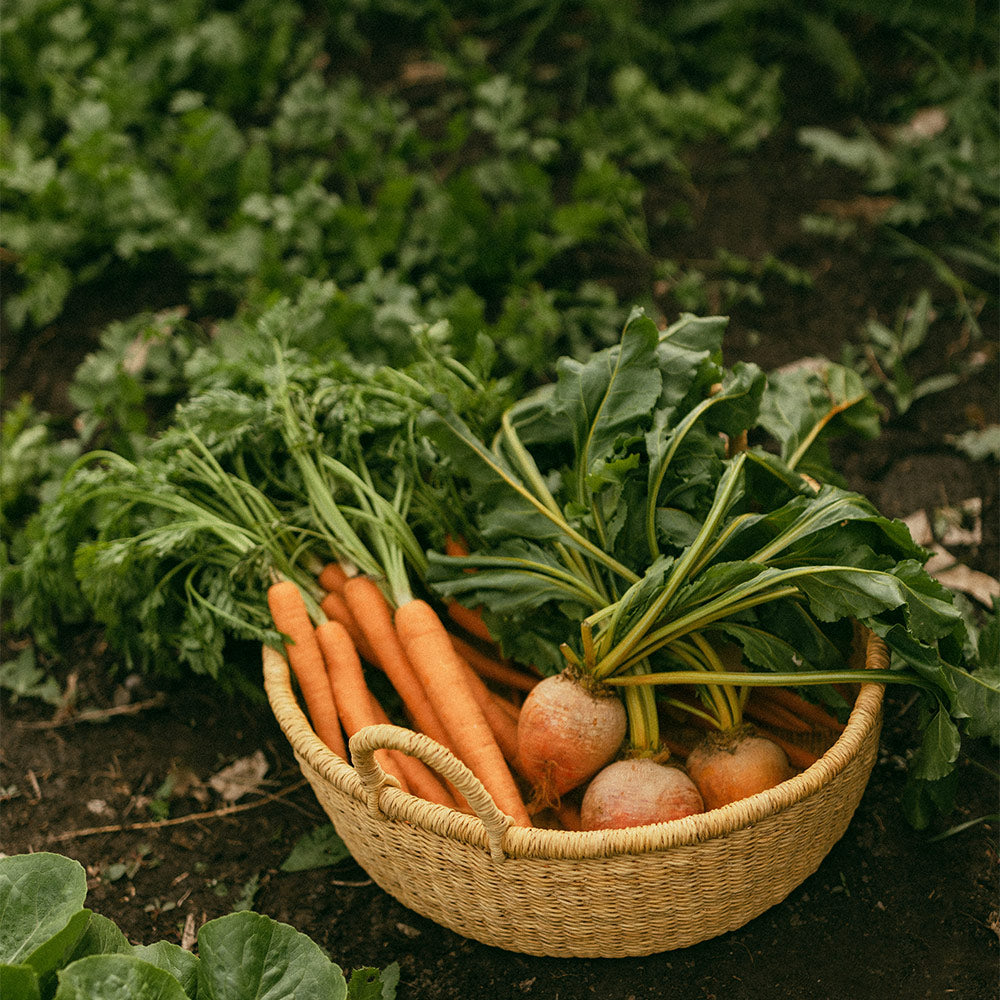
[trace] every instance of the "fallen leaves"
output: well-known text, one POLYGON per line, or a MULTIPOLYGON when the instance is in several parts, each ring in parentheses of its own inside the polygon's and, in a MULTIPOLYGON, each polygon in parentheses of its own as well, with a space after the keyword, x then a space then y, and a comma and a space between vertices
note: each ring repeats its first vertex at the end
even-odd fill
POLYGON ((209 786, 228 803, 236 802, 245 795, 261 793, 261 784, 268 769, 267 761, 262 751, 258 749, 253 754, 237 760, 210 777, 208 781, 209 786))
POLYGON ((957 504, 928 510, 918 510, 904 519, 915 542, 930 550, 932 554, 926 565, 927 570, 944 586, 951 590, 962 592, 990 608, 994 598, 1000 597, 1000 581, 985 573, 972 569, 958 561, 948 547, 975 546, 982 542, 981 498, 970 498, 957 504))

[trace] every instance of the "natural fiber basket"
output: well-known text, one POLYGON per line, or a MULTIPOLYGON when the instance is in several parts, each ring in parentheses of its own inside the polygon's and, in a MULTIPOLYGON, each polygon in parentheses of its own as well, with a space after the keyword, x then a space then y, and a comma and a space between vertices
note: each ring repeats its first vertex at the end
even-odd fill
MULTIPOLYGON (((337 757, 316 737, 295 697, 286 660, 271 649, 264 648, 264 679, 271 707, 319 801, 359 865, 386 891, 409 908, 464 936, 508 950, 552 957, 618 957, 643 955, 687 946, 739 927, 782 899, 812 873, 845 831, 866 786, 877 753, 883 693, 882 685, 863 684, 844 731, 818 762, 781 785, 725 807, 675 821, 631 829, 585 832, 511 827, 478 780, 452 754, 431 739, 399 727, 380 725, 361 730, 349 743, 354 767, 337 757), (419 756, 463 793, 477 816, 423 801, 391 785, 372 755, 382 746, 419 756)), ((880 640, 868 634, 864 654, 868 668, 887 666, 887 652, 880 640)))

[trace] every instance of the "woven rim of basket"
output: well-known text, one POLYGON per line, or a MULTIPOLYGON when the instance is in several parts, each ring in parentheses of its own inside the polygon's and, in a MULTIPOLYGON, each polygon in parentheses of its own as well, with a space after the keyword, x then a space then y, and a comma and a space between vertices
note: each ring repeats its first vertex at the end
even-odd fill
MULTIPOLYGON (((865 742, 880 724, 884 685, 871 683, 862 685, 843 732, 817 763, 775 787, 714 810, 670 822, 616 830, 576 832, 533 828, 509 827, 503 837, 503 853, 510 858, 580 859, 644 853, 703 842, 754 825, 825 789, 857 756, 865 742)), ((263 647, 264 685, 273 713, 301 764, 307 765, 320 778, 367 809, 367 791, 355 768, 331 751, 314 733, 293 691, 287 660, 270 647, 263 647)), ((489 850, 489 836, 484 823, 475 816, 426 801, 393 787, 384 787, 377 802, 383 818, 403 821, 421 830, 489 850)), ((885 643, 869 632, 864 655, 867 669, 885 668, 889 662, 885 643)))

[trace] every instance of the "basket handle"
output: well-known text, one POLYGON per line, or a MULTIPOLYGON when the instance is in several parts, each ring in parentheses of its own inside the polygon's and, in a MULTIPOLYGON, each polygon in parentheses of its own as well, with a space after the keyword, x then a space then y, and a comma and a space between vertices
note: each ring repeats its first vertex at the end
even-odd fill
POLYGON ((375 758, 375 750, 392 749, 418 758, 442 776, 462 794, 485 827, 492 859, 499 862, 506 858, 502 843, 505 832, 514 819, 502 812, 476 775, 447 749, 428 736, 402 727, 386 724, 377 724, 361 728, 349 741, 351 760, 364 786, 369 810, 374 817, 384 817, 379 801, 382 789, 392 782, 375 758))

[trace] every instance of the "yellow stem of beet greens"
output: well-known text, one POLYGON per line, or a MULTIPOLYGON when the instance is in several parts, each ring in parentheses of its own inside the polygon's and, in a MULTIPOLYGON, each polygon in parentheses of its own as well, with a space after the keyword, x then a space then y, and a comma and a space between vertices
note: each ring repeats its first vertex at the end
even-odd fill
MULTIPOLYGON (((660 750, 659 721, 654 688, 650 687, 626 688, 623 694, 628 719, 630 743, 634 751, 655 753, 660 750)), ((636 673, 648 673, 651 669, 647 661, 635 666, 636 673)))
POLYGON ((728 684, 756 687, 786 687, 865 683, 899 684, 917 687, 940 696, 940 689, 911 671, 864 669, 832 669, 819 671, 785 672, 730 672, 706 674, 703 670, 673 670, 642 674, 625 674, 605 679, 603 683, 612 687, 650 686, 679 684, 712 687, 728 684))
POLYGON ((671 431, 671 442, 661 462, 656 478, 649 491, 646 522, 647 542, 651 559, 655 559, 660 553, 655 530, 656 501, 668 468, 678 448, 689 430, 705 411, 717 400, 710 396, 693 408, 671 431))
MULTIPOLYGON (((715 716, 709 712, 700 709, 688 702, 675 698, 662 696, 659 700, 661 703, 675 708, 685 713, 699 718, 711 726, 718 731, 722 731, 723 727, 715 716)), ((626 692, 632 689, 631 687, 625 687, 626 692)))
MULTIPOLYGON (((561 509, 552 495, 533 458, 521 441, 511 421, 509 409, 502 414, 500 437, 540 503, 546 508, 550 516, 563 526, 567 532, 574 530, 566 523, 561 509)), ((593 590, 601 590, 601 582, 592 572, 582 553, 561 543, 555 543, 554 546, 564 563, 579 574, 593 590)), ((606 559, 612 558, 594 546, 591 556, 598 552, 606 559)), ((603 595, 602 603, 606 602, 606 595, 603 595)))
POLYGON ((569 525, 561 513, 554 511, 502 467, 492 451, 474 438, 462 436, 462 439, 491 470, 513 490, 560 530, 569 542, 620 577, 631 583, 637 582, 639 578, 634 572, 613 558, 569 525))
MULTIPOLYGON (((648 633, 637 647, 633 656, 617 664, 616 672, 624 672, 635 662, 650 655, 667 644, 697 628, 701 628, 715 621, 770 601, 798 595, 798 587, 786 586, 767 591, 739 601, 733 601, 726 594, 694 611, 648 633)), ((600 680, 608 677, 609 673, 604 670, 604 664, 599 664, 596 674, 600 680)))
POLYGON ((710 669, 691 647, 687 643, 677 642, 669 646, 671 654, 692 669, 702 672, 703 677, 706 681, 705 694, 711 703, 713 712, 719 728, 723 730, 734 728, 735 724, 732 715, 729 701, 726 695, 724 686, 717 684, 709 684, 706 675, 713 673, 710 669))
POLYGON ((605 677, 620 670, 626 662, 633 663, 649 654, 649 648, 638 655, 638 650, 649 631, 661 616, 678 590, 687 579, 691 569, 699 559, 729 507, 735 494, 746 458, 746 453, 741 453, 731 460, 720 482, 711 508, 696 538, 673 567, 659 595, 628 632, 603 658, 596 668, 595 677, 605 677))
POLYGON ((865 399, 869 395, 865 392, 851 399, 845 400, 831 408, 812 428, 786 462, 789 469, 794 469, 804 456, 827 424, 839 414, 865 399))
MULTIPOLYGON (((698 648, 704 661, 716 672, 725 672, 725 667, 712 646, 698 631, 692 631, 689 636, 698 648)), ((742 721, 742 705, 739 691, 731 686, 726 685, 723 690, 729 705, 731 724, 731 728, 738 728, 742 721)))

